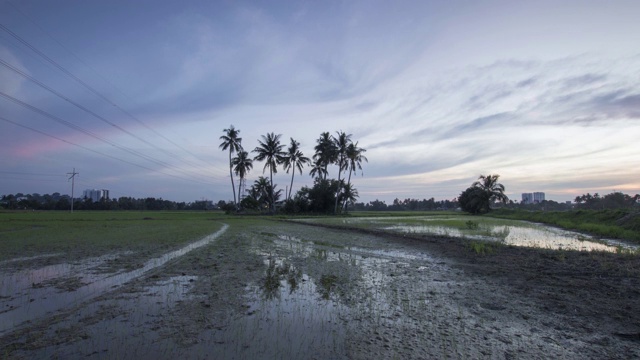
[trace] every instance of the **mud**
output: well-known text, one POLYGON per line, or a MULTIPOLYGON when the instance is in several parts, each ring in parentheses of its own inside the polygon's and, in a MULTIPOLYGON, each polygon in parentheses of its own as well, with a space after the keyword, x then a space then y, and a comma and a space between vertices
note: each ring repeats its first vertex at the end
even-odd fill
MULTIPOLYGON (((254 226, 243 222, 232 226, 217 240, 147 272, 101 296, 33 321, 0 337, 0 358, 205 358, 228 359, 256 358, 357 359, 385 358, 412 359, 449 358, 528 359, 640 358, 640 261, 637 256, 593 252, 559 251, 493 245, 481 254, 461 239, 400 236, 386 233, 275 222, 257 222, 254 226)), ((157 254, 139 253, 122 257, 119 268, 137 267, 157 254)), ((5 273, 9 273, 13 264, 23 270, 26 265, 7 261, 0 268, 5 273)), ((65 284, 61 277, 60 282, 42 283, 55 297, 56 285, 65 284)), ((92 281, 77 273, 77 281, 92 281)), ((47 264, 57 257, 45 257, 47 264)))

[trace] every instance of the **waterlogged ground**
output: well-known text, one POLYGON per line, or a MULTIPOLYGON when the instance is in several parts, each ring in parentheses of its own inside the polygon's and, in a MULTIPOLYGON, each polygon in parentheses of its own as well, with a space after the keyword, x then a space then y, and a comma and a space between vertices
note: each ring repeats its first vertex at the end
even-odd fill
MULTIPOLYGON (((399 235, 371 229, 350 229, 264 220, 229 220, 227 230, 209 243, 152 268, 86 300, 75 303, 0 332, 0 358, 194 358, 236 359, 255 358, 299 359, 415 359, 448 358, 533 359, 640 358, 640 265, 636 256, 597 252, 538 250, 503 245, 478 249, 459 239, 435 238, 413 234, 399 235)), ((143 267, 158 254, 125 252, 106 255, 99 259, 68 259, 59 254, 0 263, 2 275, 33 286, 19 286, 40 298, 69 297, 109 274, 129 273, 143 267), (60 276, 54 274, 19 280, 18 274, 53 266, 72 266, 60 276)), ((1 317, 13 311, 6 304, 24 308, 42 300, 15 304, 17 294, 7 294, 3 284, 1 317)))
POLYGON ((417 234, 441 236, 489 241, 497 241, 508 245, 560 250, 605 251, 617 252, 638 249, 638 245, 617 240, 596 238, 590 235, 561 229, 531 222, 464 215, 433 215, 429 216, 381 217, 328 218, 308 219, 303 221, 334 225, 345 225, 353 227, 376 229, 403 234, 417 234))

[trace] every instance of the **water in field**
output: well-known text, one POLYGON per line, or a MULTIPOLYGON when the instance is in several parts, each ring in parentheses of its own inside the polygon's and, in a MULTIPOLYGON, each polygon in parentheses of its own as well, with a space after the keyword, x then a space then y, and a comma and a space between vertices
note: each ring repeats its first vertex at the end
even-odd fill
POLYGON ((72 262, 59 264, 7 274, 0 273, 0 331, 0 335, 7 331, 13 330, 23 324, 92 299, 116 288, 150 271, 163 265, 169 261, 210 243, 227 230, 229 226, 225 224, 221 230, 202 239, 177 250, 149 260, 140 268, 127 272, 120 272, 108 274, 95 271, 108 260, 118 257, 113 254, 72 262))
POLYGON ((409 234, 422 234, 491 241, 499 241, 509 245, 554 249, 594 251, 592 250, 617 252, 621 249, 634 249, 638 247, 609 239, 597 239, 591 236, 575 232, 560 229, 540 224, 514 220, 491 219, 466 216, 422 216, 420 217, 373 217, 341 219, 340 222, 354 226, 371 228, 394 232, 409 234))

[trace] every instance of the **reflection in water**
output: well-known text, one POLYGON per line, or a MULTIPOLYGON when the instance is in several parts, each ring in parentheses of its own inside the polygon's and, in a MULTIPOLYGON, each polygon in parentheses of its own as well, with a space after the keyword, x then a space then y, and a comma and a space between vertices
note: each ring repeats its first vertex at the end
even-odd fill
POLYGON ((284 281, 289 285, 289 293, 293 293, 298 288, 298 284, 302 277, 302 273, 292 265, 288 263, 269 258, 265 277, 261 287, 263 291, 263 295, 264 299, 269 300, 279 297, 280 293, 280 289, 284 281))
POLYGON ((616 252, 623 250, 638 250, 638 246, 610 239, 596 239, 591 236, 547 226, 547 225, 515 220, 500 220, 474 217, 461 215, 457 216, 445 216, 437 215, 431 216, 375 217, 364 217, 340 219, 302 219, 301 222, 337 223, 357 227, 374 228, 405 233, 418 234, 423 234, 491 241, 501 241, 510 245, 544 248, 549 249, 582 250, 590 251, 594 250, 616 252))
POLYGON ((323 299, 328 300, 330 299, 331 292, 335 289, 338 279, 338 277, 334 275, 322 275, 319 281, 319 286, 318 291, 323 299))
POLYGON ((606 242, 617 245, 613 246, 597 242, 593 237, 578 233, 530 223, 520 222, 520 224, 508 225, 495 225, 481 224, 476 228, 467 227, 463 229, 438 225, 421 224, 417 225, 401 225, 383 226, 384 230, 394 231, 417 234, 428 234, 491 241, 501 241, 508 245, 534 247, 550 249, 581 250, 598 250, 616 252, 621 244, 610 240, 606 242))
POLYGON ((0 282, 0 304, 5 311, 0 312, 0 335, 8 331, 12 331, 25 322, 32 321, 60 310, 71 307, 95 298, 140 276, 151 270, 161 266, 169 261, 210 243, 227 230, 228 225, 224 224, 220 230, 180 249, 167 253, 160 257, 148 260, 143 267, 126 273, 106 274, 91 274, 88 270, 90 266, 95 266, 96 262, 82 263, 80 265, 62 264, 7 276, 3 275, 0 282), (55 293, 49 286, 38 287, 41 281, 70 274, 77 274, 78 270, 83 277, 81 285, 72 291, 55 293))

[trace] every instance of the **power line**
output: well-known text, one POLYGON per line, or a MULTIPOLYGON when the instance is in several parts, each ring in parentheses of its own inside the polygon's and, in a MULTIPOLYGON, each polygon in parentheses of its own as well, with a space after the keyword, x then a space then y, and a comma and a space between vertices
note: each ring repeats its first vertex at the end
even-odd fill
POLYGON ((23 128, 40 134, 63 142, 83 149, 105 157, 107 157, 119 161, 147 170, 180 179, 203 184, 212 185, 209 183, 200 181, 193 179, 186 178, 172 174, 170 174, 157 170, 138 164, 92 149, 69 141, 47 133, 31 127, 15 122, 0 116, 0 120, 4 121, 23 128))
POLYGON ((119 110, 157 135, 196 158, 206 163, 197 156, 178 144, 172 141, 152 128, 105 96, 85 82, 67 70, 62 66, 42 52, 0 23, 0 28, 44 59, 59 70, 72 79, 77 82, 98 97, 119 110))
POLYGON ((26 103, 7 94, 1 91, 0 92, 0 97, 4 97, 4 98, 39 114, 87 135, 110 145, 135 156, 140 157, 155 164, 169 168, 172 166, 165 162, 158 160, 132 149, 117 144, 88 130, 83 129, 83 128, 68 121, 60 118, 34 106, 26 103))
MULTIPOLYGON (((91 115, 117 129, 152 147, 165 153, 166 154, 191 166, 196 169, 198 167, 192 163, 188 162, 176 155, 151 143, 116 124, 97 114, 89 109, 74 101, 27 74, 0 58, 0 65, 2 65, 44 89, 91 115)), ((165 163, 166 166, 170 165, 165 163)))
POLYGON ((23 172, 5 171, 0 171, 0 174, 4 174, 21 175, 25 175, 44 176, 59 176, 61 177, 66 175, 60 174, 55 174, 37 173, 23 172))

